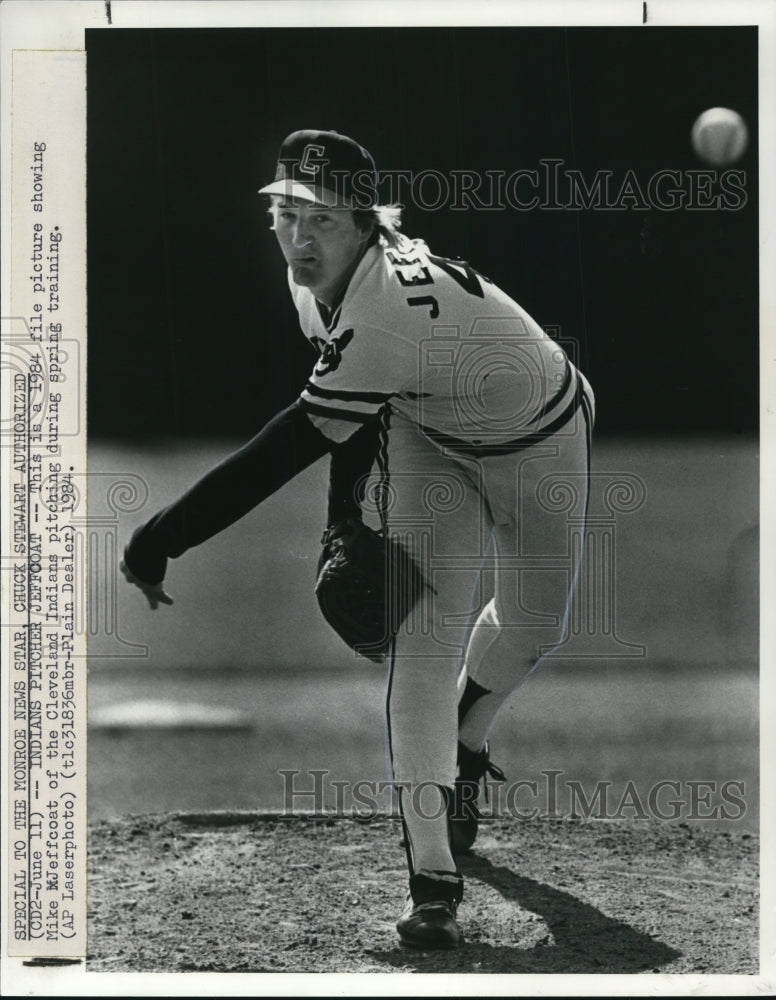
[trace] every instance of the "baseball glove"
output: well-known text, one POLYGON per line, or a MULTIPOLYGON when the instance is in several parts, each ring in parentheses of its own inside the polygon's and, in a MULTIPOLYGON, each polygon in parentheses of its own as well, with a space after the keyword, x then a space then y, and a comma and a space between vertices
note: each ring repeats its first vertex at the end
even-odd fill
POLYGON ((315 591, 323 616, 340 637, 354 650, 377 663, 383 662, 391 641, 427 586, 417 564, 400 542, 370 528, 355 518, 346 518, 328 527, 324 533, 315 591))

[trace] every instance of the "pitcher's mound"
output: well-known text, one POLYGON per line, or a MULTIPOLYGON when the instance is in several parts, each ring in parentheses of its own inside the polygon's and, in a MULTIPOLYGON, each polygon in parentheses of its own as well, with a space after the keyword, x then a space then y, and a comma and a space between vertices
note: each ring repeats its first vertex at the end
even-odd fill
POLYGON ((484 824, 474 852, 460 861, 467 888, 458 914, 466 943, 455 952, 419 952, 400 945, 393 925, 402 910, 407 880, 399 822, 386 817, 362 824, 351 818, 286 817, 256 813, 206 813, 133 817, 93 824, 90 832, 89 971, 327 972, 651 973, 757 974, 758 968, 758 840, 754 835, 648 821, 544 820, 493 819, 484 824))

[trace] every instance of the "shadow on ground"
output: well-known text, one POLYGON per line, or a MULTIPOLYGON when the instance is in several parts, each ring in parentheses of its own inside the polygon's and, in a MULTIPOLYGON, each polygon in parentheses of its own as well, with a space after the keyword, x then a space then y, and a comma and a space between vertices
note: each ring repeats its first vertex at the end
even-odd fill
POLYGON ((534 914, 544 922, 550 935, 531 947, 494 945, 470 936, 455 958, 445 952, 417 951, 402 946, 389 950, 369 950, 370 957, 395 967, 423 972, 441 971, 534 973, 627 974, 655 971, 682 956, 680 952, 621 921, 609 917, 593 906, 582 902, 572 894, 516 874, 507 866, 493 864, 485 858, 472 854, 461 861, 460 868, 468 882, 477 881, 493 888, 506 900, 534 914))

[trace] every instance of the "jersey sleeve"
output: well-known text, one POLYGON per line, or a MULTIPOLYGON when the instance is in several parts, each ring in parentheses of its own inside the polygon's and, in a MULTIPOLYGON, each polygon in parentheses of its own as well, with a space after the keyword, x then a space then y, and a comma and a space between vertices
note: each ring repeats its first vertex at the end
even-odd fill
POLYGON ((400 395, 414 374, 414 354, 410 346, 388 331, 368 326, 347 326, 326 344, 300 397, 299 403, 317 429, 332 442, 344 442, 361 427, 375 418, 383 407, 392 397, 400 395))

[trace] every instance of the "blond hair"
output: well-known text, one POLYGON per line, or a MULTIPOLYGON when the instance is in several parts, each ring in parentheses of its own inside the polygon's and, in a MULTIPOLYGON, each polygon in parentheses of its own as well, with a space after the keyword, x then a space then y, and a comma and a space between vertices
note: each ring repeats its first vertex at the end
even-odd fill
POLYGON ((399 248, 404 238, 400 231, 401 223, 402 205, 379 205, 368 209, 357 209, 353 210, 354 223, 362 230, 371 229, 374 235, 373 243, 379 241, 384 245, 393 248, 399 248))

